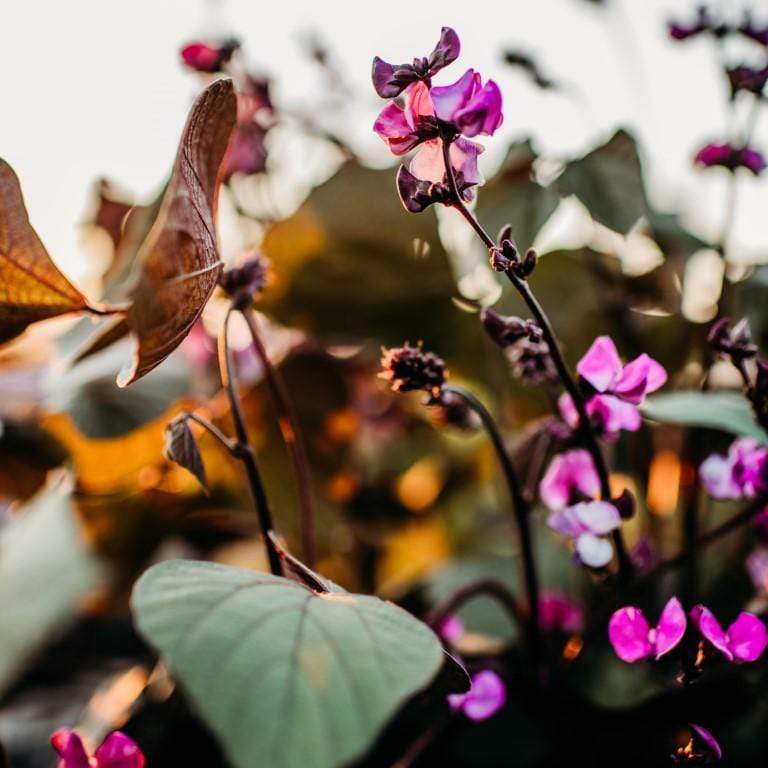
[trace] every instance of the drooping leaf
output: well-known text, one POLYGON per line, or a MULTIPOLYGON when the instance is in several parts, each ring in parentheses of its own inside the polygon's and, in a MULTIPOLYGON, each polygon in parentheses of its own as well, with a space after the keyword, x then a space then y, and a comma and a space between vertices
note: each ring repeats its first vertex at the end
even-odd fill
POLYGON ((186 416, 182 415, 168 424, 166 428, 164 454, 167 459, 176 463, 194 475, 205 490, 209 492, 203 460, 194 434, 189 425, 189 420, 186 416))
POLYGON ((563 195, 575 195, 587 208, 594 219, 604 225, 620 233, 626 233, 642 216, 648 216, 649 206, 643 181, 641 164, 635 139, 627 131, 618 130, 607 143, 593 150, 581 158, 567 164, 565 169, 553 186, 563 195))
POLYGON ((121 387, 131 384, 161 363, 183 340, 202 311, 215 286, 222 267, 216 244, 215 217, 221 166, 236 118, 236 99, 231 80, 215 81, 204 91, 193 106, 183 133, 172 175, 158 215, 138 255, 141 271, 138 283, 131 293, 132 304, 127 317, 136 345, 132 362, 121 373, 117 381, 121 387))
POLYGON ((511 144, 501 169, 481 190, 478 196, 477 215, 483 224, 493 236, 507 223, 512 224, 514 238, 519 248, 523 251, 532 246, 537 234, 557 207, 559 200, 558 194, 552 189, 541 186, 532 178, 533 162, 537 156, 532 147, 530 140, 511 144))
POLYGON ((649 398, 641 407, 644 416, 650 420, 687 426, 710 428, 741 436, 757 438, 761 443, 768 444, 768 434, 756 423, 749 402, 742 394, 728 391, 716 392, 685 391, 656 395, 649 398))
POLYGON ((89 553, 78 528, 71 496, 71 482, 59 477, 17 513, 13 522, 9 523, 0 536, 0 612, 3 618, 0 622, 0 692, 8 686, 38 648, 74 617, 74 611, 79 601, 102 583, 102 570, 95 558, 89 553))
POLYGON ((365 752, 380 731, 409 698, 426 687, 440 670, 445 655, 436 636, 423 624, 398 607, 369 596, 340 593, 317 594, 295 582, 262 573, 199 562, 173 561, 154 566, 141 577, 134 590, 132 605, 139 632, 160 652, 206 721, 218 735, 234 767, 241 768, 263 765, 278 768, 334 768, 347 765, 365 752))
POLYGON ((31 323, 48 318, 85 309, 88 305, 87 300, 56 267, 31 224, 24 203, 18 178, 8 163, 0 158, 0 342, 8 341, 21 333, 31 323))

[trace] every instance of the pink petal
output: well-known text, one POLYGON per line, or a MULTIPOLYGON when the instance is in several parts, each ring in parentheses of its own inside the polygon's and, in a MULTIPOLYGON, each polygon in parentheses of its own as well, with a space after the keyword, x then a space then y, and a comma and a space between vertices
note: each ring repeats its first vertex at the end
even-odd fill
POLYGON ((715 617, 709 609, 702 605, 697 605, 691 611, 690 615, 692 621, 702 635, 709 643, 723 654, 729 661, 733 661, 733 655, 729 647, 728 640, 725 632, 715 617))
POLYGON ((145 761, 144 756, 136 742, 120 731, 115 731, 108 735, 95 752, 96 768, 143 768, 145 761))
POLYGON ((572 492, 576 490, 589 497, 595 498, 600 492, 600 481, 589 453, 583 449, 577 449, 557 455, 553 458, 540 484, 539 490, 541 499, 548 508, 555 511, 567 507, 571 500, 572 492))
POLYGON ((603 424, 603 428, 608 435, 617 435, 621 430, 630 431, 637 431, 642 424, 642 417, 637 407, 631 403, 620 399, 612 395, 594 395, 587 405, 587 411, 590 417, 597 415, 603 424))
POLYGON ((464 634, 465 630, 463 622, 456 616, 451 614, 445 617, 438 627, 438 632, 440 636, 450 643, 454 644, 460 640, 464 634))
POLYGON ((661 614, 656 631, 655 646, 657 660, 675 648, 681 641, 685 633, 687 621, 684 609, 677 598, 673 597, 667 603, 661 614))
POLYGON ((61 768, 89 768, 89 761, 81 739, 75 731, 65 728, 57 731, 50 737, 50 743, 59 755, 61 759, 60 764, 61 768))
POLYGON ((479 721, 486 720, 503 707, 506 701, 506 687, 500 676, 491 670, 484 670, 472 676, 472 686, 462 704, 462 711, 470 720, 479 721))
POLYGON ((667 381, 667 375, 665 369, 661 365, 646 354, 642 354, 625 366, 613 390, 618 396, 636 405, 642 402, 646 394, 657 390, 667 381))
POLYGON ((410 86, 406 91, 405 106, 405 110, 406 118, 412 130, 414 130, 419 126, 420 118, 427 117, 434 117, 435 113, 429 89, 424 82, 420 81, 410 86))
POLYGON ((730 499, 741 498, 741 489, 733 477, 732 464, 729 458, 720 454, 712 454, 699 466, 699 476, 706 490, 715 499, 730 499))
POLYGON ((615 344, 608 335, 596 338, 587 352, 578 363, 577 372, 599 392, 604 392, 610 389, 621 374, 622 366, 615 344))
POLYGON ((455 83, 445 86, 439 86, 431 88, 431 96, 435 112, 438 118, 446 122, 453 122, 456 112, 466 105, 480 86, 481 79, 479 74, 470 68, 455 83))
POLYGON ((597 535, 605 535, 619 527, 621 520, 618 510, 610 502, 600 501, 582 502, 574 505, 571 509, 576 517, 585 527, 590 532, 597 535))
POLYGON ((563 393, 558 400, 558 406, 562 417, 567 424, 573 428, 577 427, 579 422, 579 416, 575 405, 571 397, 568 393, 563 393))
POLYGON ((762 621, 753 614, 746 612, 741 612, 737 618, 729 628, 727 634, 729 647, 737 661, 746 662, 756 661, 762 654, 768 644, 768 631, 762 621))
POLYGON ((649 638, 650 627, 642 611, 638 607, 629 606, 617 610, 612 616, 609 622, 608 633, 610 642, 619 658, 628 663, 633 663, 651 656, 653 652, 653 648, 649 638))
POLYGON ((442 152, 442 142, 438 139, 434 139, 423 143, 416 154, 410 162, 409 166, 409 170, 416 178, 437 183, 442 182, 445 174, 445 169, 442 152))
POLYGON ((613 557, 613 545, 607 540, 590 533, 583 533, 576 539, 575 548, 576 555, 581 563, 592 568, 602 568, 609 564, 613 557))
POLYGON ((405 110, 394 102, 392 102, 381 110, 374 124, 373 129, 388 145, 393 154, 400 155, 407 153, 419 143, 419 138, 413 132, 406 118, 405 110))
POLYGON ((574 513, 573 508, 567 508, 552 512, 547 519, 547 525, 557 532, 570 538, 576 538, 584 533, 589 532, 574 513))
POLYGON ((478 167, 478 156, 484 152, 484 147, 476 143, 460 137, 452 143, 449 151, 451 163, 454 170, 460 174, 465 184, 483 184, 483 178, 479 172, 478 167))

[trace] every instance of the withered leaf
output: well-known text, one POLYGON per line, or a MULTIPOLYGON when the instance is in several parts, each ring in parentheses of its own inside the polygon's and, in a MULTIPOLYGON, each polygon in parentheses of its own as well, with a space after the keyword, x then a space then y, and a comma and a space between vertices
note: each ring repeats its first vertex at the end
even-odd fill
POLYGON ((183 340, 200 314, 215 287, 221 268, 217 247, 214 222, 220 177, 220 169, 236 118, 236 99, 231 80, 219 80, 210 85, 199 97, 192 109, 183 132, 171 179, 162 202, 160 212, 138 254, 141 270, 137 285, 131 293, 132 304, 127 317, 135 342, 133 361, 119 374, 118 385, 125 386, 135 381, 161 363, 183 340))
POLYGON ((190 427, 188 418, 184 414, 166 425, 164 454, 167 459, 176 463, 194 475, 207 493, 209 491, 204 465, 197 441, 190 427))
POLYGON ((0 158, 0 343, 10 340, 24 331, 27 326, 36 321, 88 308, 88 303, 86 299, 57 268, 29 221, 18 178, 8 163, 0 158))

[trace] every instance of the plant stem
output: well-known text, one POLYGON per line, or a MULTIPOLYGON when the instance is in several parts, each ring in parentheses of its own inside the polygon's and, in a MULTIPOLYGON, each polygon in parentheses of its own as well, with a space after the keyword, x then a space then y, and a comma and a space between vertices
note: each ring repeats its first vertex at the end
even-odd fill
POLYGON ((278 418, 278 424, 285 444, 290 456, 298 489, 302 536, 303 556, 310 568, 314 567, 316 558, 315 541, 315 510, 308 461, 296 418, 281 375, 272 364, 260 337, 255 314, 252 309, 240 310, 249 328, 254 347, 262 365, 267 383, 278 418))
POLYGON ((202 427, 207 431, 228 450, 231 455, 236 456, 237 450, 237 443, 228 437, 212 423, 196 414, 192 412, 185 412, 182 418, 193 421, 202 427))
POLYGON ((534 664, 534 669, 538 669, 539 656, 539 613, 538 582, 529 522, 530 508, 523 493, 514 467, 504 444, 503 438, 493 417, 484 405, 474 394, 459 386, 445 386, 445 390, 461 398, 479 417, 493 445, 500 464, 511 496, 514 516, 516 520, 522 555, 523 579, 528 603, 527 628, 530 651, 534 664))
POLYGON ((264 485, 256 462, 254 452, 248 434, 244 415, 236 383, 231 350, 228 341, 229 322, 236 308, 230 306, 225 317, 219 339, 219 363, 222 382, 228 396, 237 438, 236 452, 245 469, 252 499, 258 515, 271 573, 279 576, 283 574, 279 555, 269 535, 273 530, 273 520, 264 485))
MULTIPOLYGON (((570 396, 579 415, 579 431, 593 460, 600 482, 602 499, 609 500, 611 496, 608 470, 586 410, 586 403, 566 364, 556 335, 547 315, 530 288, 526 280, 522 279, 509 270, 506 275, 531 312, 541 328, 560 379, 564 387, 570 396)), ((450 144, 443 140, 443 158, 452 198, 452 205, 465 219, 475 231, 488 249, 495 247, 495 242, 485 230, 474 215, 466 206, 459 192, 450 159, 450 144)), ((620 529, 616 529, 612 535, 617 554, 620 579, 624 582, 628 581, 632 573, 632 564, 626 549, 620 529)))

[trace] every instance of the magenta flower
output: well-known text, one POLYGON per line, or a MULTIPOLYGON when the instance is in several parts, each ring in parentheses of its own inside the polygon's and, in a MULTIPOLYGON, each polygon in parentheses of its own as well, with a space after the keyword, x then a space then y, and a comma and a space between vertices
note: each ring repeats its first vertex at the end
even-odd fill
POLYGON ((766 161, 764 157, 759 151, 747 146, 743 147, 736 147, 728 143, 719 144, 713 143, 707 145, 700 150, 695 157, 694 162, 698 165, 706 167, 713 167, 718 166, 726 168, 732 172, 741 167, 745 168, 758 176, 766 167, 766 161))
POLYGON ((566 595, 555 592, 549 592, 541 595, 539 599, 539 626, 541 631, 546 634, 558 632, 564 634, 571 634, 583 632, 584 626, 584 612, 582 604, 566 595))
POLYGON ((605 567, 613 558, 613 548, 610 542, 601 538, 619 527, 621 522, 619 512, 613 504, 603 501, 578 502, 580 503, 551 513, 547 520, 548 527, 574 540, 575 553, 583 564, 595 568, 605 567))
POLYGON ((503 122, 501 93, 497 84, 490 80, 483 86, 480 74, 469 68, 459 80, 448 86, 433 87, 430 92, 435 113, 438 119, 455 127, 459 133, 469 137, 480 135, 493 135, 503 122))
POLYGON ((616 611, 611 617, 608 628, 609 639, 617 656, 625 662, 632 663, 652 657, 657 660, 671 651, 679 644, 685 634, 687 623, 685 612, 680 602, 676 597, 672 597, 663 609, 658 625, 654 628, 650 626, 641 609, 634 606, 626 606, 616 611))
POLYGON ((406 89, 404 107, 393 101, 381 111, 373 126, 374 131, 387 143, 391 152, 396 155, 406 154, 419 144, 430 139, 435 139, 439 134, 435 111, 428 87, 422 82, 417 82, 406 89))
POLYGON ((429 85, 432 77, 443 68, 455 61, 460 52, 460 42, 458 36, 454 30, 448 27, 442 27, 440 39, 429 57, 415 58, 412 64, 392 65, 375 56, 373 61, 372 76, 374 87, 379 96, 383 98, 394 98, 398 96, 411 84, 422 81, 429 85))
POLYGON ((713 454, 702 463, 699 469, 700 477, 708 493, 716 499, 729 499, 752 498, 768 490, 768 448, 758 443, 755 438, 737 438, 731 445, 727 455, 713 454))
MULTIPOLYGON (((594 395, 586 404, 586 410, 591 424, 609 440, 615 440, 621 430, 630 431, 637 431, 642 423, 642 418, 636 406, 612 395, 594 395)), ((571 396, 567 393, 563 393, 557 402, 563 419, 573 428, 579 425, 579 415, 571 396)))
POLYGON ((60 729, 52 735, 50 741, 60 758, 58 768, 142 768, 145 764, 145 758, 136 742, 120 731, 114 731, 107 736, 91 757, 88 756, 79 735, 71 729, 60 729))
POLYGON ((768 644, 768 631, 762 621, 756 615, 746 612, 741 612, 736 619, 729 627, 727 631, 723 629, 713 613, 703 605, 697 605, 690 612, 691 620, 708 643, 725 656, 728 661, 739 663, 756 661, 762 654, 768 644))
POLYGON ((437 629, 440 636, 447 642, 451 644, 457 643, 463 636, 465 632, 465 627, 461 619, 451 613, 442 620, 437 629))
POLYGON ((459 694, 450 694, 448 698, 451 709, 455 712, 460 711, 471 720, 479 722, 488 719, 498 712, 505 705, 507 696, 505 684, 498 674, 491 670, 483 670, 471 676, 471 688, 467 693, 459 694))
POLYGON ((223 66, 229 61, 234 53, 241 46, 238 40, 230 39, 218 44, 213 44, 197 41, 185 45, 181 51, 182 62, 189 68, 202 73, 214 74, 222 70, 223 66))
POLYGON ((581 377, 593 387, 598 393, 609 394, 634 405, 638 405, 642 403, 646 395, 660 388, 668 380, 664 367, 645 353, 623 366, 614 343, 608 336, 601 336, 596 339, 577 365, 577 370, 581 377))
POLYGON ((540 484, 539 492, 542 502, 552 511, 561 510, 579 501, 596 498, 600 491, 600 481, 589 452, 583 449, 576 449, 556 455, 550 463, 540 484))

